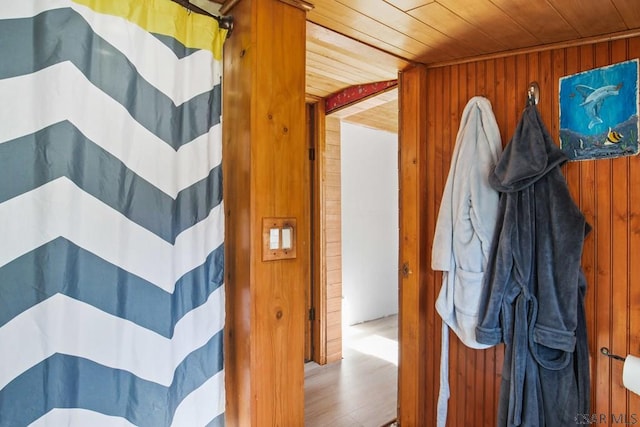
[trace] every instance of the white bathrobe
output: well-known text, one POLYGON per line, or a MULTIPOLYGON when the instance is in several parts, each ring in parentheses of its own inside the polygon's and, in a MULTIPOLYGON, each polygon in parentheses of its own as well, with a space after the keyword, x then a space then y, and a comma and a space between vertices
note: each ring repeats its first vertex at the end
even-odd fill
POLYGON ((452 157, 450 169, 441 202, 432 249, 432 269, 443 271, 442 287, 436 303, 436 308, 443 321, 440 384, 440 395, 438 401, 438 426, 444 426, 446 422, 449 387, 448 381, 449 327, 453 330, 465 345, 478 349, 490 347, 476 342, 475 331, 477 324, 482 282, 497 218, 498 204, 498 193, 489 185, 488 178, 502 151, 502 145, 498 127, 488 99, 477 96, 470 99, 463 112, 452 157))

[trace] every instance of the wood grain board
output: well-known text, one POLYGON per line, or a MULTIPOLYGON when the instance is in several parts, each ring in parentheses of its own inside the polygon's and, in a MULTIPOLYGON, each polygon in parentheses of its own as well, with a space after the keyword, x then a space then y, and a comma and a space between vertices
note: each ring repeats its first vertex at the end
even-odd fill
MULTIPOLYGON (((636 190, 640 180, 640 156, 568 163, 563 168, 572 196, 593 228, 585 243, 582 261, 588 284, 586 302, 588 337, 591 360, 592 396, 592 413, 600 414, 640 414, 640 397, 626 390, 622 384, 622 364, 600 354, 599 349, 605 347, 618 354, 640 354, 640 294, 638 290, 640 247, 640 197, 636 190)), ((558 121, 558 77, 640 56, 640 37, 519 55, 428 69, 429 89, 427 93, 429 146, 427 150, 428 182, 433 182, 427 189, 426 240, 431 242, 435 217, 448 171, 460 114, 469 97, 483 93, 491 101, 505 145, 510 139, 526 101, 526 82, 538 80, 541 89, 539 109, 547 127, 557 141, 558 121)), ((452 334, 450 377, 449 426, 494 425, 501 373, 503 346, 486 350, 473 350, 466 347, 452 334)), ((435 405, 438 393, 437 379, 439 355, 437 339, 440 333, 441 318, 432 310, 440 285, 441 273, 428 272, 427 281, 426 306, 422 315, 410 314, 409 318, 425 316, 426 343, 433 343, 434 350, 426 353, 424 363, 428 371, 424 394, 427 399, 425 425, 435 425, 435 405)), ((424 259, 423 269, 429 272, 428 255, 424 259)))

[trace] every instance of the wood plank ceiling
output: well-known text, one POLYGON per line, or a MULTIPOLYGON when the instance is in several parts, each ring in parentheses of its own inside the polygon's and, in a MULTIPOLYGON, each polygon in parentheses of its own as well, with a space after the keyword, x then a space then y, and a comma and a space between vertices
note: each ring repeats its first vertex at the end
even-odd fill
MULTIPOLYGON (((481 56, 608 35, 614 37, 640 32, 640 2, 636 0, 308 0, 314 7, 307 15, 307 53, 306 80, 308 100, 316 100, 328 97, 350 86, 395 79, 399 71, 412 63, 443 64, 481 56)), ((377 116, 367 117, 366 111, 358 110, 357 115, 370 126, 389 129, 389 125, 383 118, 389 114, 392 122, 396 123, 397 95, 384 110, 379 103, 374 103, 377 116)), ((354 120, 352 116, 343 112, 343 120, 354 120)))

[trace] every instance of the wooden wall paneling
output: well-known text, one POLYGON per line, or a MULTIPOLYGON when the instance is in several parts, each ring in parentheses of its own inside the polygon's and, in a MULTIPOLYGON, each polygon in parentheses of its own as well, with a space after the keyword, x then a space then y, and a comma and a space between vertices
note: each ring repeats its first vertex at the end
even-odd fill
MULTIPOLYGON (((427 389, 425 393, 427 397, 424 403, 425 425, 435 425, 436 415, 436 407, 439 390, 438 377, 440 358, 438 354, 442 344, 441 333, 441 321, 432 303, 436 299, 441 286, 442 274, 428 269, 425 300, 425 318, 427 339, 432 340, 433 345, 427 349, 432 356, 425 360, 427 389)), ((427 156, 426 198, 427 208, 427 214, 426 235, 430 236, 434 234, 436 209, 435 200, 440 198, 435 196, 435 188, 439 188, 440 173, 442 156, 441 151, 446 141, 439 142, 440 134, 438 130, 434 112, 443 96, 443 87, 437 85, 437 80, 434 76, 438 70, 434 71, 429 70, 427 81, 427 109, 428 113, 427 142, 426 150, 427 156)), ((432 253, 429 247, 428 254, 432 253)))
POLYGON ((225 69, 223 139, 225 166, 226 246, 227 324, 225 332, 226 387, 228 399, 226 422, 229 426, 300 425, 304 424, 304 360, 305 284, 309 281, 308 232, 308 196, 309 179, 305 122, 305 12, 277 0, 240 0, 231 8, 235 21, 233 34, 225 46, 224 65, 225 69), (262 221, 263 217, 291 217, 297 220, 297 258, 265 262, 262 258, 262 221))
POLYGON ((552 52, 548 50, 535 54, 533 58, 529 60, 530 80, 534 81, 538 81, 539 85, 548 88, 544 91, 549 95, 539 101, 544 108, 540 108, 543 119, 550 133, 556 142, 559 143, 558 135, 558 119, 554 120, 554 112, 557 107, 558 101, 558 81, 551 78, 554 70, 552 52))
MULTIPOLYGON (((427 146, 429 183, 427 196, 431 201, 428 206, 431 213, 428 228, 428 239, 430 244, 433 237, 443 191, 450 164, 452 148, 456 137, 451 135, 451 127, 460 122, 457 116, 460 111, 460 99, 467 94, 460 95, 461 86, 466 86, 466 77, 459 70, 459 66, 430 69, 428 76, 429 89, 428 93, 428 148, 427 146)), ((442 286, 442 272, 432 272, 427 295, 426 313, 428 321, 426 335, 435 342, 428 361, 427 381, 430 385, 426 392, 428 399, 426 403, 424 425, 435 425, 439 386, 439 370, 442 341, 437 337, 441 336, 442 321, 434 306, 442 286)), ((462 419, 464 419, 464 405, 458 406, 461 402, 460 390, 464 391, 464 386, 458 386, 458 348, 455 335, 449 331, 449 372, 448 377, 451 393, 448 402, 448 424, 458 425, 458 413, 462 410, 462 419)))
MULTIPOLYGON (((526 67, 525 76, 526 78, 525 87, 520 89, 523 97, 522 110, 528 102, 527 91, 530 83, 534 81, 538 83, 538 85, 545 88, 545 93, 550 94, 543 98, 539 98, 537 108, 545 125, 553 137, 553 126, 551 116, 551 103, 552 105, 551 94, 553 89, 546 84, 544 80, 544 76, 540 68, 540 57, 541 53, 535 52, 525 55, 526 67)), ((550 72, 551 66, 551 61, 546 61, 547 67, 543 67, 550 72)), ((555 139, 557 142, 557 136, 555 139)))
POLYGON ((604 362, 596 352, 601 346, 601 336, 599 332, 601 325, 596 314, 602 304, 609 303, 599 299, 598 286, 598 270, 596 260, 598 255, 597 246, 598 235, 595 228, 597 213, 596 207, 597 201, 595 186, 596 186, 596 171, 595 162, 590 161, 580 165, 581 209, 592 228, 590 233, 585 240, 583 251, 582 263, 587 282, 587 292, 585 306, 587 314, 587 325, 591 358, 591 371, 592 397, 591 401, 592 409, 598 408, 600 402, 608 398, 606 394, 602 396, 595 391, 601 390, 595 385, 608 380, 608 365, 604 365, 607 369, 602 369, 604 362))
MULTIPOLYGON (((557 138, 559 127, 559 78, 578 72, 578 49, 575 47, 564 49, 557 49, 551 52, 551 59, 552 69, 550 82, 553 86, 551 105, 551 133, 552 137, 557 138)), ((581 181, 581 169, 584 162, 568 162, 562 168, 564 174, 568 185, 571 196, 578 206, 582 206, 581 181)), ((592 312, 593 299, 588 297, 592 294, 588 288, 585 300, 585 312, 592 312)), ((587 273, 584 267, 584 263, 589 251, 587 248, 588 244, 588 238, 583 250, 583 270, 587 273)), ((587 324, 587 330, 592 331, 591 327, 587 324)), ((587 222, 591 223, 591 219, 587 218, 587 222)), ((587 341, 592 342, 589 336, 587 341)), ((542 66, 546 61, 542 61, 542 66)))
POLYGON ((323 235, 326 247, 332 246, 333 250, 326 253, 326 262, 324 263, 326 282, 325 281, 327 303, 326 304, 327 328, 326 337, 327 341, 326 360, 327 364, 342 359, 342 286, 341 227, 341 141, 340 120, 329 115, 326 119, 326 144, 324 152, 319 154, 324 158, 324 170, 322 184, 324 188, 324 198, 323 202, 325 207, 323 221, 325 228, 323 235))
MULTIPOLYGON (((629 257, 630 261, 629 270, 628 309, 629 339, 627 353, 636 355, 640 354, 640 285, 640 262, 636 261, 640 258, 640 193, 634 189, 640 188, 640 158, 636 156, 630 159, 629 172, 629 228, 629 257)), ((628 39, 627 58, 640 58, 640 38, 628 39)), ((640 396, 630 392, 628 396, 628 404, 629 412, 640 416, 637 412, 640 407, 640 396)))
MULTIPOLYGON (((628 349, 628 310, 618 308, 627 306, 629 285, 628 276, 628 254, 629 250, 628 227, 628 188, 629 158, 612 159, 611 170, 612 188, 611 197, 612 209, 611 268, 612 272, 611 277, 611 345, 610 350, 618 354, 626 355, 628 349)), ((623 363, 611 363, 611 414, 628 414, 626 390, 622 383, 622 373, 623 363)))
MULTIPOLYGON (((551 52, 552 57, 551 60, 553 65, 551 83, 554 87, 552 106, 552 135, 557 135, 560 127, 559 120, 560 115, 559 110, 559 104, 557 101, 559 98, 559 79, 568 74, 569 69, 574 70, 570 73, 575 73, 577 69, 577 48, 569 48, 565 49, 557 49, 551 52)), ((572 196, 575 202, 581 206, 580 181, 580 163, 568 163, 563 166, 563 171, 572 196)))
MULTIPOLYGON (((623 157, 611 160, 611 190, 612 216, 611 263, 612 273, 611 277, 612 295, 611 307, 612 311, 612 342, 610 350, 625 355, 628 350, 628 309, 618 309, 618 307, 627 307, 628 301, 628 291, 630 284, 628 278, 629 258, 628 260, 629 246, 628 219, 629 208, 628 201, 628 184, 630 157, 623 157)), ((612 408, 612 414, 630 414, 627 404, 627 394, 622 382, 622 363, 614 363, 612 367, 612 390, 611 394, 612 408)), ((609 51, 609 63, 621 62, 627 59, 627 40, 616 40, 608 43, 609 51)))
MULTIPOLYGON (((523 54, 515 56, 515 65, 516 69, 514 77, 513 98, 512 112, 516 121, 516 127, 519 122, 527 102, 527 91, 530 81, 528 74, 528 60, 529 55, 523 54)), ((515 131, 515 127, 510 130, 511 137, 515 131)))
POLYGON ((488 63, 491 63, 491 61, 484 62, 476 62, 476 68, 475 89, 472 94, 469 94, 469 97, 474 96, 482 96, 486 97, 487 90, 486 83, 486 75, 488 63))
MULTIPOLYGON (((431 255, 431 245, 429 241, 421 237, 430 234, 435 221, 431 216, 432 210, 428 208, 429 198, 428 199, 429 189, 432 188, 427 171, 432 167, 427 152, 436 144, 431 142, 428 123, 429 118, 428 114, 427 95, 430 89, 428 76, 426 67, 418 66, 419 70, 413 72, 413 81, 416 87, 415 93, 420 108, 415 110, 415 118, 421 120, 422 125, 415 128, 414 137, 418 145, 417 160, 419 166, 417 179, 418 187, 419 208, 416 212, 419 219, 419 230, 417 246, 421 254, 419 259, 420 263, 418 272, 414 271, 410 273, 419 275, 418 289, 420 293, 420 299, 417 306, 421 323, 415 330, 423 335, 426 340, 433 339, 433 341, 419 341, 419 350, 427 354, 441 347, 441 335, 427 337, 425 324, 430 325, 437 321, 434 313, 436 308, 427 306, 428 294, 435 291, 432 284, 435 279, 432 271, 428 268, 431 255)), ((418 419, 424 422, 427 413, 426 409, 428 402, 423 393, 418 403, 416 415, 421 415, 418 419)), ((418 367, 419 379, 416 384, 426 380, 428 371, 424 365, 418 367)), ((431 383, 432 394, 437 394, 439 384, 431 383)), ((432 364, 440 362, 432 357, 427 362, 432 364)), ((402 247, 400 250, 401 260, 404 253, 402 247)), ((401 195, 404 183, 400 183, 401 195)), ((402 155, 402 144, 398 153, 402 155)), ((402 114, 402 107, 398 110, 402 114)), ((423 385, 420 390, 425 390, 423 385)))
MULTIPOLYGON (((611 422, 613 417, 638 415, 640 397, 627 391, 622 384, 622 364, 600 355, 599 349, 605 345, 618 354, 640 354, 640 290, 636 283, 640 278, 640 263, 636 262, 640 254, 640 197, 635 189, 640 185, 640 158, 633 157, 567 163, 563 168, 571 194, 594 229, 585 241, 582 263, 587 281, 586 311, 592 374, 592 413, 605 416, 611 422)), ((427 147, 427 165, 431 172, 427 177, 427 211, 425 216, 430 224, 424 235, 430 243, 433 236, 432 222, 437 214, 455 137, 454 132, 459 123, 459 115, 469 97, 483 91, 492 103, 504 143, 509 141, 525 106, 527 84, 531 80, 538 80, 541 89, 539 111, 553 138, 558 142, 558 79, 563 76, 637 57, 640 53, 640 38, 636 37, 578 47, 568 47, 477 61, 473 63, 429 68, 427 106, 428 140, 438 142, 427 147), (446 96, 452 100, 448 105, 443 100, 446 96), (450 129, 443 121, 450 120, 450 129)), ((475 423, 480 414, 484 425, 494 425, 504 346, 480 352, 464 348, 452 333, 451 354, 451 396, 448 426, 463 426, 475 423), (484 376, 476 372, 482 365, 485 370, 484 376)), ((426 294, 428 307, 434 304, 442 275, 428 271, 434 290, 426 294)), ((435 417, 428 412, 435 407, 437 391, 433 385, 427 384, 424 391, 435 395, 426 402, 426 421, 432 423, 435 417)), ((426 335, 433 338, 439 334, 440 321, 434 313, 436 321, 426 316, 426 335)), ((438 363, 431 358, 426 362, 427 378, 437 378, 438 363)))
POLYGON ((511 140, 519 118, 521 110, 523 107, 522 98, 518 97, 519 90, 516 86, 516 56, 510 56, 505 58, 505 79, 506 79, 504 87, 505 91, 503 108, 505 109, 506 128, 505 129, 505 145, 511 140))
POLYGON ((319 364, 330 363, 342 359, 342 271, 341 248, 341 218, 340 145, 340 119, 325 115, 324 101, 316 104, 317 142, 315 161, 315 205, 314 209, 315 221, 314 229, 315 261, 314 307, 316 311, 314 326, 315 331, 313 360, 319 364))
MULTIPOLYGON (((596 204, 595 208, 596 266, 597 273, 595 287, 597 298, 597 305, 595 309, 597 335, 597 348, 604 346, 611 348, 612 313, 611 300, 612 291, 611 270, 611 253, 612 249, 611 240, 611 210, 612 206, 611 199, 611 160, 597 160, 595 164, 595 184, 596 204)), ((597 413, 611 414, 611 385, 612 377, 610 361, 598 356, 596 364, 599 376, 596 389, 598 402, 595 408, 597 413)), ((594 62, 594 67, 599 67, 609 63, 608 43, 593 44, 594 62)))
POLYGON ((504 106, 507 101, 506 96, 505 83, 507 79, 506 76, 506 63, 504 57, 495 58, 495 71, 496 69, 495 79, 493 83, 493 98, 490 98, 500 133, 503 145, 504 146, 509 139, 511 130, 507 131, 506 109, 504 106))
POLYGON ((305 11, 274 0, 253 0, 256 4, 256 77, 261 78, 254 89, 255 138, 259 141, 252 153, 252 179, 253 229, 258 230, 264 216, 292 217, 297 219, 298 233, 297 237, 298 253, 296 259, 262 263, 258 239, 253 240, 255 313, 253 341, 257 349, 252 354, 256 371, 252 377, 256 392, 254 425, 287 425, 304 423, 304 325, 307 315, 304 302, 306 285, 309 281, 308 234, 308 219, 305 215, 309 182, 305 119, 305 11), (285 31, 272 32, 274 26, 287 29, 285 31), (275 76, 270 70, 283 68, 275 76))
POLYGON ((312 125, 310 129, 313 133, 315 158, 312 162, 313 186, 312 195, 313 234, 312 238, 313 250, 313 270, 312 299, 311 308, 317 312, 312 322, 312 340, 311 359, 319 364, 326 364, 327 342, 326 332, 327 327, 326 306, 327 302, 326 271, 327 258, 326 253, 326 242, 324 238, 325 227, 323 223, 324 214, 326 207, 323 203, 325 197, 325 188, 323 184, 324 158, 322 154, 326 149, 326 141, 327 137, 324 105, 324 101, 314 103, 312 109, 310 106, 312 125))
POLYGON ((430 338, 425 333, 425 321, 433 321, 425 318, 426 286, 429 253, 426 248, 427 243, 423 236, 426 221, 430 221, 430 217, 425 217, 426 209, 425 185, 427 181, 426 161, 427 137, 426 131, 427 111, 425 103, 427 78, 426 68, 420 66, 407 69, 399 73, 399 101, 400 105, 399 124, 399 180, 400 186, 399 209, 400 246, 399 267, 399 310, 401 314, 398 327, 399 347, 398 390, 398 418, 401 425, 410 426, 434 425, 425 421, 425 405, 428 399, 427 385, 432 388, 437 382, 426 380, 427 366, 432 367, 434 349, 427 350, 427 343, 430 338))
MULTIPOLYGON (((587 221, 592 227, 591 233, 586 237, 583 248, 582 265, 587 281, 587 291, 585 305, 588 339, 591 357, 591 401, 592 413, 597 409, 599 400, 596 391, 598 387, 594 386, 600 381, 600 377, 607 373, 599 371, 600 365, 598 354, 593 352, 598 350, 598 325, 595 313, 599 306, 598 295, 596 291, 597 277, 596 256, 597 258, 596 244, 597 236, 595 231, 596 217, 596 206, 595 161, 571 163, 567 168, 575 165, 579 170, 579 180, 576 184, 579 188, 579 205, 587 221)), ((591 45, 577 47, 570 47, 566 49, 566 70, 565 75, 571 75, 588 69, 593 68, 593 50, 591 45)))

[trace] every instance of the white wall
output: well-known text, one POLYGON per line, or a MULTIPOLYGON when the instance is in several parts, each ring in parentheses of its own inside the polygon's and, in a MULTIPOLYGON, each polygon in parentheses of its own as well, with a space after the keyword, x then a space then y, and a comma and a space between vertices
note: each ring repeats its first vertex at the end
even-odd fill
POLYGON ((349 325, 398 313, 398 198, 397 135, 346 123, 341 124, 342 235, 343 301, 343 321, 349 325))

